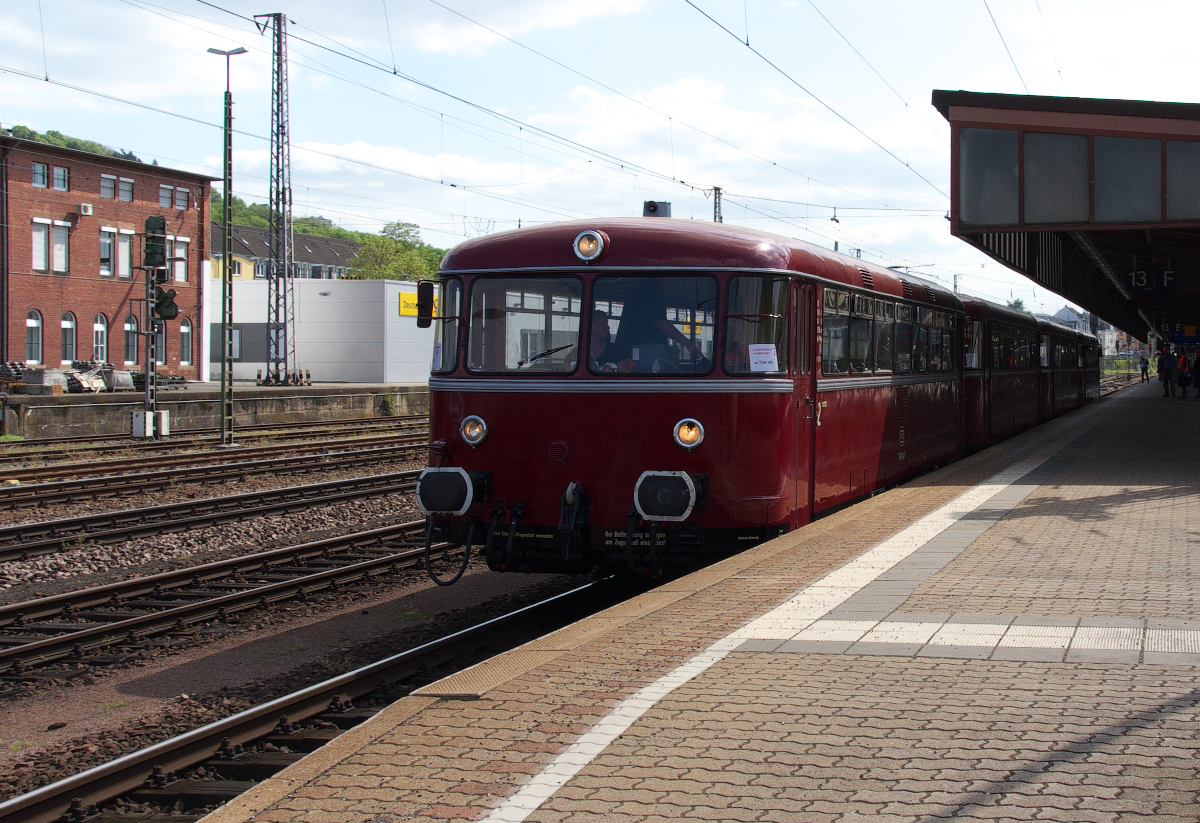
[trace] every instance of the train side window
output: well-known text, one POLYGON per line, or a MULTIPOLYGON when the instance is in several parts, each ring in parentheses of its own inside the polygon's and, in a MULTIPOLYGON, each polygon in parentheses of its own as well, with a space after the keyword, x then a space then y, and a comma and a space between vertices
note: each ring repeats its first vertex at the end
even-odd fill
POLYGON ((439 284, 433 311, 434 316, 445 318, 436 320, 434 326, 434 339, 433 356, 431 372, 441 374, 452 372, 456 369, 459 345, 462 285, 458 279, 452 279, 439 284))
POLYGON ((895 372, 899 374, 906 374, 912 372, 913 325, 911 325, 912 317, 912 307, 902 304, 896 304, 896 318, 894 344, 895 372))
POLYGON ((848 332, 849 319, 847 315, 848 303, 848 293, 825 288, 823 302, 824 307, 822 337, 822 372, 826 375, 846 375, 849 370, 848 332))
POLYGON ((851 315, 849 322, 849 371, 853 374, 871 374, 871 358, 873 299, 862 295, 853 294, 850 301, 851 315))
POLYGON ((924 373, 928 370, 929 354, 929 329, 924 326, 914 324, 913 329, 912 358, 912 373, 924 373))
POLYGON ((946 327, 943 332, 943 371, 955 371, 957 366, 956 327, 956 318, 952 315, 946 315, 946 327))
POLYGON ((970 370, 977 370, 983 367, 982 357, 983 339, 983 325, 981 320, 970 320, 964 326, 964 368, 970 370))
POLYGON ((878 373, 890 373, 893 368, 893 348, 895 304, 889 301, 875 300, 875 317, 873 350, 874 370, 878 373))
POLYGON ((788 295, 789 279, 785 277, 751 276, 737 276, 729 278, 726 307, 724 365, 726 372, 732 374, 767 373, 786 373, 788 369, 788 295))
POLYGON ((1050 359, 1048 339, 1045 335, 1039 335, 1039 356, 1040 366, 1043 368, 1048 368, 1050 364, 1050 359))

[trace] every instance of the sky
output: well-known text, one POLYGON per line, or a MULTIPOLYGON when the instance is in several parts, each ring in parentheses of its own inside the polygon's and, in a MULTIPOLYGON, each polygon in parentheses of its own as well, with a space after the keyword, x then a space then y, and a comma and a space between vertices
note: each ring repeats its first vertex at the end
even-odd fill
POLYGON ((0 21, 0 124, 58 131, 133 152, 144 161, 213 175, 219 188, 225 60, 205 50, 245 47, 250 53, 232 58, 231 81, 235 112, 234 193, 250 202, 265 202, 269 169, 271 39, 254 26, 253 15, 283 11, 288 19, 289 97, 295 215, 323 215, 344 228, 373 232, 395 220, 419 224, 424 241, 445 249, 470 237, 558 220, 640 215, 644 200, 669 201, 675 218, 712 220, 712 188, 722 188, 724 222, 747 225, 910 271, 999 303, 1019 298, 1033 311, 1053 313, 1066 303, 949 235, 949 126, 930 104, 932 89, 1196 102, 1192 34, 1200 20, 1200 4, 1147 0, 1136 7, 1112 0, 627 0, 375 0, 247 2, 228 0, 7 0, 0 21))

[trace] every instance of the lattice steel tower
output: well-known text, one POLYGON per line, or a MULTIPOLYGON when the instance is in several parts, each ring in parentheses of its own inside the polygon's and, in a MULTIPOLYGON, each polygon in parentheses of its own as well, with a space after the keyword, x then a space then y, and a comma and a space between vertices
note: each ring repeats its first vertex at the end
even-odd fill
POLYGON ((267 314, 268 352, 267 373, 263 383, 283 385, 291 383, 296 370, 294 300, 294 260, 292 226, 292 202, 289 111, 288 103, 286 17, 282 12, 265 15, 256 15, 254 19, 261 33, 271 28, 273 37, 272 107, 268 245, 268 299, 267 314))

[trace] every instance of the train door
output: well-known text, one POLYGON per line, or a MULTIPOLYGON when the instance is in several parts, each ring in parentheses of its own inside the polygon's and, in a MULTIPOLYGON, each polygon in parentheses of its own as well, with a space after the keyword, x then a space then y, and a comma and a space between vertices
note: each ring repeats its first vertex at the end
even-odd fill
POLYGON ((815 340, 815 289, 812 285, 796 282, 794 286, 792 306, 792 325, 794 338, 795 358, 793 402, 798 410, 794 461, 795 497, 793 528, 803 525, 811 521, 813 508, 814 418, 817 412, 814 362, 815 340))

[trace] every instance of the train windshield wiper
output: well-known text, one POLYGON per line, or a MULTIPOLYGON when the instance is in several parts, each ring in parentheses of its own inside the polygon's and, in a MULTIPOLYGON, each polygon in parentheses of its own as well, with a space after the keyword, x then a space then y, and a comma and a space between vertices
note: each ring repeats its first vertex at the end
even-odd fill
POLYGON ((518 368, 524 367, 525 365, 533 363, 543 358, 571 347, 573 344, 568 344, 543 351, 527 359, 518 362, 518 368))

